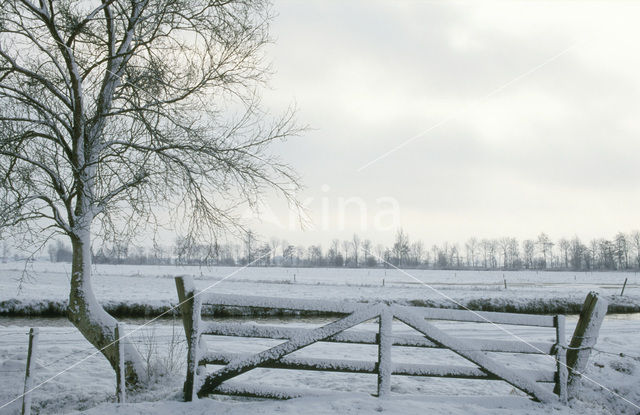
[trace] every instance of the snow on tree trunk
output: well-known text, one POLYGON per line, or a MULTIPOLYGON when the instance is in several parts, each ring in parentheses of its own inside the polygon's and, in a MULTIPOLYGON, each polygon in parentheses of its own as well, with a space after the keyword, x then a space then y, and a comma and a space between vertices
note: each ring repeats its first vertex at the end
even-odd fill
MULTIPOLYGON (((91 283, 91 266, 92 262, 90 245, 91 235, 89 227, 71 238, 73 250, 72 269, 68 310, 68 318, 78 329, 88 341, 101 351, 115 371, 118 369, 118 349, 114 333, 117 325, 117 320, 107 313, 97 300, 94 294, 91 283)), ((141 357, 131 343, 125 342, 126 383, 128 388, 132 388, 140 384, 144 379, 144 370, 141 357)))

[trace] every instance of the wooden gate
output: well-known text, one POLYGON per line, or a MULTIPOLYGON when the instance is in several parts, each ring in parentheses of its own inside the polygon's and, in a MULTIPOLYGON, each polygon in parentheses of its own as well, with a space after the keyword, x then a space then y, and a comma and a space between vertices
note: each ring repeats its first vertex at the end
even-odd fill
POLYGON ((269 368, 377 374, 378 397, 389 395, 391 375, 401 375, 471 379, 503 380, 538 401, 548 402, 567 399, 566 339, 563 315, 547 316, 399 306, 382 303, 371 304, 247 296, 209 294, 196 292, 193 282, 189 277, 177 277, 176 281, 188 346, 188 366, 183 395, 186 401, 214 393, 281 398, 301 396, 287 391, 227 385, 223 382, 255 368, 269 368), (344 316, 326 325, 312 329, 250 324, 234 324, 201 320, 201 304, 241 307, 309 311, 337 314, 344 316), (556 328, 556 342, 525 342, 521 340, 470 340, 452 336, 427 321, 442 320, 556 328), (299 358, 286 355, 319 341, 343 343, 374 344, 378 345, 378 358, 376 362, 328 359, 299 358), (449 349, 477 366, 450 366, 415 364, 393 364, 391 357, 391 346, 401 346, 449 349), (287 341, 262 352, 250 355, 208 352, 203 335, 282 339, 287 341), (551 355, 556 359, 556 370, 513 370, 485 353, 496 352, 551 355), (391 323, 396 319, 414 329, 421 335, 393 335, 391 323), (373 319, 378 319, 378 332, 346 330, 373 319), (204 369, 208 363, 226 366, 207 375, 204 369), (540 383, 554 383, 554 394, 540 383))

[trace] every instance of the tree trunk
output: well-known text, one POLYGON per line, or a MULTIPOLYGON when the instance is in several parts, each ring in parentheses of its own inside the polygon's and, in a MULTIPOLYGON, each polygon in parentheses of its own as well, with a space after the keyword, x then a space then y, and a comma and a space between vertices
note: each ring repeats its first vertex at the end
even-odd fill
MULTIPOLYGON (((71 239, 73 250, 71 286, 67 311, 69 320, 73 323, 88 341, 101 351, 115 371, 118 367, 118 350, 116 344, 112 344, 115 340, 114 331, 117 325, 117 320, 107 313, 97 300, 94 294, 91 284, 91 266, 92 262, 90 245, 91 235, 90 230, 85 230, 80 235, 72 236, 71 239)), ((139 354, 132 344, 126 342, 125 347, 126 384, 128 389, 133 389, 140 386, 145 379, 144 375, 145 371, 139 354)))

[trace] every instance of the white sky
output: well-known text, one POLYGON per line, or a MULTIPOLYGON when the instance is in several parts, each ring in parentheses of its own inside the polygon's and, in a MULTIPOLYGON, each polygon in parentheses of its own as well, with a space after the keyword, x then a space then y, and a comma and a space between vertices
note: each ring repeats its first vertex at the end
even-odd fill
POLYGON ((255 230, 266 236, 278 236, 296 244, 322 243, 325 248, 331 238, 348 239, 354 232, 385 244, 392 241, 396 226, 402 226, 412 238, 431 243, 446 241, 463 242, 468 236, 491 237, 510 235, 525 239, 544 231, 554 238, 577 235, 585 239, 640 228, 640 57, 637 42, 640 37, 640 2, 578 1, 523 2, 379 1, 275 1, 276 18, 271 31, 277 41, 268 52, 275 71, 264 103, 277 110, 296 102, 299 120, 314 129, 273 149, 299 171, 306 188, 299 198, 306 203, 313 228, 301 231, 299 226, 290 226, 285 202, 270 199, 255 230), (428 129, 429 131, 360 171, 361 167, 428 129), (392 223, 392 208, 397 202, 397 223, 392 223), (345 209, 340 209, 341 199, 352 198, 345 209))

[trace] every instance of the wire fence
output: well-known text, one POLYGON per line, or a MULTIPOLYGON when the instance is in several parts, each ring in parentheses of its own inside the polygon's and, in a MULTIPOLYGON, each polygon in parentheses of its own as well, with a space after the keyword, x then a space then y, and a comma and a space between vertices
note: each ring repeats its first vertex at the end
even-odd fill
MULTIPOLYGON (((142 345, 161 345, 182 344, 186 345, 187 341, 180 327, 180 331, 170 334, 157 334, 154 329, 144 330, 140 331, 135 337, 127 339, 127 343, 142 345)), ((0 329, 0 348, 8 346, 24 346, 26 351, 29 332, 24 330, 10 332, 0 329), (17 336, 12 338, 7 339, 6 336, 17 336)), ((77 335, 78 339, 55 339, 53 343, 48 344, 49 348, 59 345, 76 345, 86 341, 82 335, 78 330, 60 332, 59 331, 49 332, 41 332, 41 336, 54 337, 65 335, 77 335)), ((41 368, 49 367, 59 362, 75 356, 92 353, 96 350, 94 346, 90 346, 79 350, 75 350, 51 362, 45 363, 39 357, 37 361, 41 368)), ((599 347, 591 346, 591 351, 597 353, 626 358, 630 358, 640 360, 640 355, 631 354, 624 351, 606 350, 599 347)), ((20 372, 25 370, 8 370, 0 369, 0 372, 20 372)))
MULTIPOLYGON (((41 329, 39 354, 34 361, 37 365, 38 370, 50 368, 58 364, 75 362, 95 353, 96 349, 93 345, 80 348, 76 346, 88 343, 78 330, 72 330, 64 331, 41 329), (58 346, 73 346, 71 351, 53 360, 48 360, 43 356, 50 353, 50 348, 58 346)), ((165 346, 169 347, 179 345, 186 347, 187 341, 181 328, 177 329, 173 326, 171 334, 158 334, 154 328, 139 331, 136 335, 127 338, 126 342, 137 346, 139 350, 152 347, 165 346)), ((16 330, 4 330, 0 329, 0 351, 8 347, 18 347, 23 349, 25 356, 27 352, 29 331, 24 329, 16 330)), ((0 367, 0 373, 24 373, 26 368, 6 369, 0 367)))
MULTIPOLYGON (((143 337, 148 334, 149 338, 138 338, 128 339, 128 343, 140 346, 139 348, 146 348, 162 346, 172 346, 181 345, 186 348, 187 341, 182 332, 178 335, 170 334, 154 334, 152 330, 139 336, 143 337)), ((74 350, 60 357, 57 357, 53 360, 47 360, 40 356, 35 358, 35 361, 38 365, 38 370, 51 368, 59 364, 64 363, 69 364, 93 354, 96 350, 94 346, 90 346, 78 350, 74 350)), ((608 350, 598 347, 590 347, 594 353, 607 355, 625 359, 626 358, 640 361, 640 355, 631 354, 624 351, 608 350)), ((78 334, 79 339, 65 339, 57 340, 49 346, 54 347, 58 345, 78 345, 80 339, 84 341, 79 332, 75 332, 51 333, 46 334, 61 335, 78 334)), ((28 339, 26 338, 22 341, 8 341, 0 340, 0 347, 13 346, 23 346, 26 350, 28 343, 28 339)), ((24 373, 26 368, 6 369, 0 368, 0 373, 24 373)), ((29 333, 23 332, 17 333, 8 333, 0 332, 1 336, 10 335, 20 335, 25 336, 29 333)), ((47 349, 42 350, 41 347, 40 354, 46 353, 47 349)))

